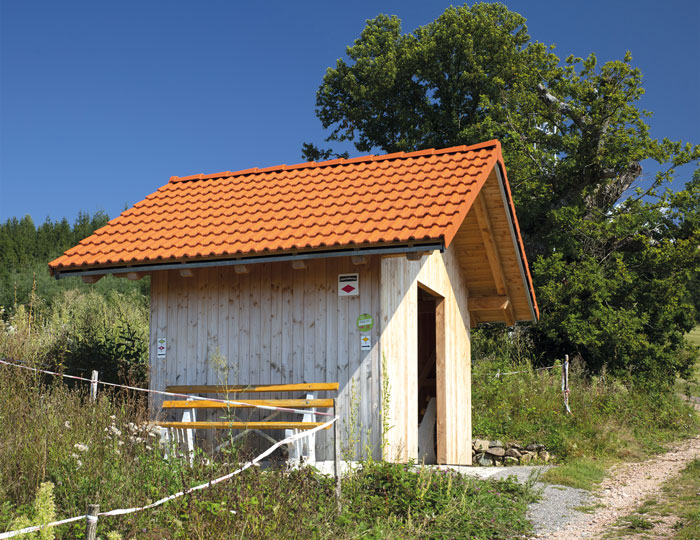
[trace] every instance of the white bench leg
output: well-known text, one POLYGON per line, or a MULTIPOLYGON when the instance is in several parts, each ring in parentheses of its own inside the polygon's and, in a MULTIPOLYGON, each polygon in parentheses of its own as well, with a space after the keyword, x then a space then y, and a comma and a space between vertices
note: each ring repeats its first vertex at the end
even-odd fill
MULTIPOLYGON (((309 464, 315 465, 316 461, 315 446, 315 440, 316 432, 304 438, 299 441, 301 453, 309 464)), ((311 408, 309 412, 303 415, 303 422, 314 422, 316 417, 315 414, 315 408, 311 408)), ((315 399, 315 394, 307 394, 305 399, 310 400, 315 399)))
MULTIPOLYGON (((194 429, 184 429, 184 437, 187 449, 187 454, 191 466, 194 460, 194 429)), ((183 411, 182 422, 192 422, 196 421, 196 409, 192 408, 193 409, 186 409, 183 411)), ((192 401, 191 397, 188 401, 192 401)))
POLYGON ((161 427, 160 430, 160 444, 164 449, 164 459, 168 460, 170 456, 171 447, 173 443, 172 438, 171 430, 169 428, 161 427))
MULTIPOLYGON (((288 445, 288 463, 295 465, 300 463, 302 459, 308 463, 312 464, 316 464, 315 445, 315 433, 306 437, 296 440, 288 445)), ((315 422, 315 407, 302 415, 302 422, 315 422)), ((297 434, 303 430, 293 429, 287 429, 285 432, 285 438, 297 434)), ((307 394, 305 400, 311 400, 316 399, 314 394, 307 394)))

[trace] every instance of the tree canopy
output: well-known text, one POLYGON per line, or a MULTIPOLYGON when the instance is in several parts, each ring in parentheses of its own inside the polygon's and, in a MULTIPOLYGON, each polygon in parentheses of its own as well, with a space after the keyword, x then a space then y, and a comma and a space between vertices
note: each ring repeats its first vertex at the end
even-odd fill
MULTIPOLYGON (((553 48, 531 39, 524 18, 501 4, 478 3, 472 6, 450 7, 433 22, 405 34, 397 17, 380 15, 370 21, 334 68, 328 68, 317 94, 317 116, 329 132, 328 141, 351 141, 361 153, 379 149, 390 152, 468 144, 496 138, 500 139, 542 312, 541 322, 530 329, 538 352, 544 356, 579 354, 592 369, 606 367, 657 381, 669 381, 677 374, 685 374, 697 354, 682 338, 698 321, 698 269, 700 265, 700 172, 676 194, 667 188, 680 166, 700 161, 700 147, 678 141, 652 139, 646 119, 651 115, 637 105, 644 92, 641 71, 633 66, 631 55, 600 65, 595 56, 558 58, 553 48), (644 173, 641 162, 658 164, 662 170, 650 179, 644 173)), ((306 143, 302 154, 309 159, 327 158, 337 153, 306 143)))

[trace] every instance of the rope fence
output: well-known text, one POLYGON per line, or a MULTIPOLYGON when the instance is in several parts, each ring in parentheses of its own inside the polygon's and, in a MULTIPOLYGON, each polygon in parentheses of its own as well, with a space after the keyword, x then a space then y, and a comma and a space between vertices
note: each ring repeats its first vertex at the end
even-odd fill
POLYGON ((148 389, 96 380, 94 373, 98 373, 93 370, 93 378, 87 378, 74 375, 64 374, 57 372, 18 364, 0 359, 0 364, 2 364, 36 372, 48 374, 54 376, 87 382, 91 383, 91 385, 101 385, 114 387, 154 394, 172 397, 180 397, 195 400, 199 400, 223 403, 224 404, 253 407, 265 410, 295 413, 298 414, 312 414, 318 416, 323 416, 332 417, 334 414, 317 411, 310 411, 291 408, 270 406, 266 405, 252 405, 230 400, 214 398, 207 398, 194 395, 170 392, 148 389))
POLYGON ((511 375, 541 371, 553 369, 560 367, 562 371, 561 378, 561 389, 563 396, 564 407, 567 414, 573 414, 569 404, 570 389, 569 384, 569 356, 566 354, 561 366, 555 364, 550 366, 541 367, 530 370, 523 370, 508 372, 503 372, 499 371, 492 376, 499 380, 502 376, 511 375))
MULTIPOLYGON (((332 416, 331 419, 315 427, 289 436, 277 442, 260 454, 247 462, 237 470, 220 477, 183 490, 144 506, 116 509, 104 512, 99 512, 99 505, 90 505, 89 509, 87 514, 73 517, 41 525, 32 526, 17 530, 0 533, 0 540, 14 537, 82 520, 86 521, 87 540, 95 540, 97 520, 101 516, 117 516, 135 513, 157 507, 188 494, 207 488, 230 479, 263 460, 282 445, 289 444, 329 427, 337 421, 339 417, 329 413, 314 412, 297 409, 258 405, 252 407, 269 410, 328 416, 332 416)), ((146 389, 97 380, 96 370, 90 379, 32 367, 0 359, 0 364, 55 376, 91 383, 91 399, 95 400, 97 384, 169 396, 212 401, 236 405, 242 403, 228 400, 203 398, 199 396, 146 389)))

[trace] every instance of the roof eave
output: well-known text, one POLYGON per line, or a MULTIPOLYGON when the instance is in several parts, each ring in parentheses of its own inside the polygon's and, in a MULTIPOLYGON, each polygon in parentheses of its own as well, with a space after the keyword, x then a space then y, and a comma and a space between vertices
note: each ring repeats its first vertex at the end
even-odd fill
POLYGON ((178 261, 170 261, 159 263, 139 263, 105 266, 93 265, 80 268, 68 267, 64 269, 50 267, 50 273, 57 279, 72 276, 83 276, 113 274, 121 274, 135 272, 149 272, 176 269, 199 268, 221 266, 230 266, 276 262, 356 256, 383 255, 396 255, 408 253, 438 251, 442 252, 446 249, 444 239, 440 238, 436 240, 404 242, 379 246, 362 247, 358 246, 344 246, 331 250, 304 251, 300 250, 292 252, 286 251, 272 254, 256 255, 241 255, 236 257, 209 259, 185 259, 178 261))

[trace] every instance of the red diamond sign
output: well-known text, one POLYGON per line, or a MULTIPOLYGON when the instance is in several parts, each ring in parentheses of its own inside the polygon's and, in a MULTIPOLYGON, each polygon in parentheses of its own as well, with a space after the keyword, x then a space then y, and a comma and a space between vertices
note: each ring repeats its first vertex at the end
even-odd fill
POLYGON ((353 273, 351 274, 339 274, 338 279, 338 296, 355 296, 359 295, 359 273, 353 273))

